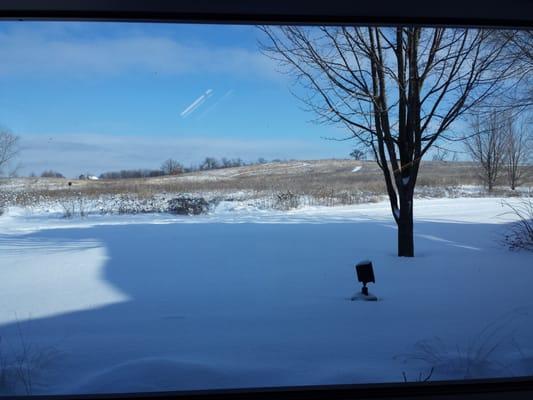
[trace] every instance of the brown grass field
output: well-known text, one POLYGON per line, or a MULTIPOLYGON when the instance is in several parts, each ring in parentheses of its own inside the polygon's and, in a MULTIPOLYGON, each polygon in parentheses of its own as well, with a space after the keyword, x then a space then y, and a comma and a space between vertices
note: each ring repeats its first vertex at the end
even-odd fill
MULTIPOLYGON (((159 194, 214 194, 225 197, 244 192, 250 197, 287 193, 319 199, 336 199, 333 204, 351 204, 366 201, 372 201, 386 193, 383 181, 382 173, 374 161, 334 160, 301 160, 195 172, 173 176, 136 179, 102 180, 75 180, 52 178, 27 178, 5 179, 0 182, 0 193, 7 203, 25 205, 40 200, 49 200, 72 197, 95 198, 105 195, 111 196, 134 195, 139 198, 149 198, 159 194)), ((425 161, 421 166, 417 184, 417 195, 428 195, 433 198, 446 195, 443 189, 451 189, 466 185, 482 186, 478 170, 472 162, 425 161)), ((493 194, 498 195, 513 195, 513 192, 507 189, 505 176, 501 174, 500 186, 493 194)), ((533 187, 533 166, 528 166, 526 175, 522 182, 522 188, 533 187)), ((321 201, 327 205, 329 201, 321 201)))

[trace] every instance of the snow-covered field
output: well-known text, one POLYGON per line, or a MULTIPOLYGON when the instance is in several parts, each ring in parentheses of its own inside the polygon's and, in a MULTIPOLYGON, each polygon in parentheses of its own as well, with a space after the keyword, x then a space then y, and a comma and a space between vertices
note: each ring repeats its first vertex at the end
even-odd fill
POLYGON ((166 214, 124 215, 91 215, 85 218, 65 219, 56 214, 31 212, 12 207, 0 219, 0 373, 5 377, 0 393, 61 393, 120 392, 264 386, 379 382, 416 380, 431 374, 430 380, 533 374, 533 253, 509 251, 500 241, 514 219, 498 198, 462 198, 415 201, 416 258, 396 258, 396 231, 387 202, 339 207, 305 207, 289 211, 260 210, 244 202, 221 202, 209 215, 180 217, 166 214), (378 303, 348 300, 361 286, 355 281, 354 264, 363 259, 372 259, 377 280, 369 289, 379 297, 378 303))

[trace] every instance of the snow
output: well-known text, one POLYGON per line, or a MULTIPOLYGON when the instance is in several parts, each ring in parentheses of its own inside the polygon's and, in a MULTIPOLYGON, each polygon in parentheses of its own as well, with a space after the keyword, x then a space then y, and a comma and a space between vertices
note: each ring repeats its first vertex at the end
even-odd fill
MULTIPOLYGON (((53 215, 12 208, 0 220, 0 336, 7 352, 20 346, 20 332, 33 349, 55 348, 57 356, 34 374, 33 394, 112 392, 403 381, 403 371, 410 380, 434 367, 432 380, 532 374, 533 368, 533 339, 532 253, 510 251, 499 241, 513 220, 498 198, 415 200, 416 258, 396 258, 396 230, 388 202, 339 207, 306 207, 286 212, 262 210, 247 202, 222 202, 207 216, 181 217, 164 214, 90 216, 86 218, 63 219, 53 215), (373 261, 376 283, 368 287, 380 300, 372 303, 348 300, 361 287, 355 278, 354 265, 365 258, 373 261), (495 336, 487 339, 490 346, 500 343, 487 357, 474 357, 487 327, 495 336), (410 359, 420 355, 420 341, 426 341, 434 356, 421 354, 432 362, 410 359)), ((19 382, 6 393, 25 393, 19 382)))
POLYGON ((0 324, 15 322, 14 319, 27 317, 38 318, 47 317, 66 312, 106 305, 127 300, 128 296, 102 279, 103 270, 108 260, 105 247, 98 240, 86 239, 77 241, 65 240, 49 240, 30 238, 7 238, 0 236, 0 256, 1 274, 3 282, 0 298, 1 309, 0 314, 0 324))
POLYGON ((400 211, 397 207, 393 207, 393 209, 392 210, 394 215, 396 219, 399 219, 400 217, 400 211))

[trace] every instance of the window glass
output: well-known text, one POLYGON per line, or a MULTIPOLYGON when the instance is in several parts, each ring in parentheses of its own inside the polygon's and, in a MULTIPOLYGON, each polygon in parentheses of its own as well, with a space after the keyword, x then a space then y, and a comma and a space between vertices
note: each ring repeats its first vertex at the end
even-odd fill
POLYGON ((533 202, 532 129, 532 32, 454 28, 253 26, 130 23, 0 22, 0 395, 100 393, 449 380, 524 376, 533 374, 533 202))

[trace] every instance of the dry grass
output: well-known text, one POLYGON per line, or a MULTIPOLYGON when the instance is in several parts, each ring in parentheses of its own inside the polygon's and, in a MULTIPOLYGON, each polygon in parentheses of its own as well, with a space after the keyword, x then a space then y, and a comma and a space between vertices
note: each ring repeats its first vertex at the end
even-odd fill
POLYGON ((414 360, 426 364, 426 368, 431 368, 431 372, 435 371, 441 373, 451 373, 461 378, 468 379, 483 377, 488 373, 495 372, 507 371, 510 366, 497 360, 495 353, 500 349, 510 346, 517 346, 514 336, 516 329, 515 321, 529 318, 529 311, 525 307, 520 307, 500 316, 482 328, 479 332, 464 343, 451 346, 439 337, 423 340, 416 342, 411 353, 395 356, 394 359, 403 359, 404 364, 414 360))
MULTIPOLYGON (((314 201, 318 204, 330 205, 358 203, 362 201, 372 201, 386 194, 382 173, 374 161, 334 160, 315 160, 313 161, 296 161, 284 163, 275 163, 197 172, 180 175, 149 178, 92 181, 49 178, 21 178, 16 180, 4 181, 4 190, 0 190, 0 195, 9 196, 9 204, 30 205, 40 201, 70 198, 97 198, 103 195, 133 195, 142 199, 149 199, 158 194, 165 193, 216 193, 220 196, 230 196, 237 192, 252 193, 251 197, 258 197, 281 194, 290 192, 302 201, 314 201), (362 167, 358 172, 351 171, 358 166, 362 167)), ((474 164, 466 162, 427 161, 422 164, 417 182, 417 188, 422 194, 429 188, 451 188, 463 185, 479 185, 480 181, 474 164)), ((525 186, 533 184, 533 179, 525 182, 525 186)))
POLYGON ((518 204, 512 204, 506 201, 503 204, 510 210, 509 213, 517 217, 517 221, 512 225, 504 237, 504 241, 511 249, 518 250, 526 250, 533 251, 533 194, 530 192, 527 197, 524 197, 518 204))

